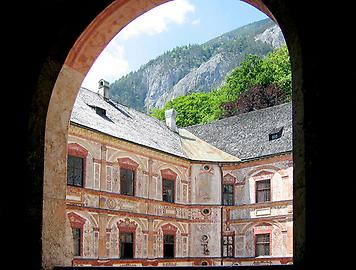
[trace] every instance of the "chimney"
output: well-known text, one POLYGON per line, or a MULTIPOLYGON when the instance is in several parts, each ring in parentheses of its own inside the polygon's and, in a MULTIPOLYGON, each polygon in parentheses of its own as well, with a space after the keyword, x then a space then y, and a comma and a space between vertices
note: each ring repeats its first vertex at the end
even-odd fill
POLYGON ((172 109, 166 110, 165 113, 166 124, 168 127, 170 129, 175 132, 179 132, 178 131, 176 124, 176 120, 177 112, 176 112, 173 107, 172 109))
POLYGON ((109 88, 110 90, 109 82, 108 82, 103 79, 102 78, 99 82, 98 93, 100 95, 106 99, 109 99, 109 88))

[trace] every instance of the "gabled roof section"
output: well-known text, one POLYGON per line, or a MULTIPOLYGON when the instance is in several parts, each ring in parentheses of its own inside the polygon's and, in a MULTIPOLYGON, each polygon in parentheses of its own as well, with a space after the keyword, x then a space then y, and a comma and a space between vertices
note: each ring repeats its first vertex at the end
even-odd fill
POLYGON ((185 157, 182 147, 179 135, 173 132, 162 122, 145 114, 103 98, 102 96, 85 88, 81 88, 75 102, 71 117, 71 122, 75 123, 106 134, 138 144, 162 151, 181 157, 185 157), (98 114, 95 108, 100 108, 105 111, 105 117, 98 114))
POLYGON ((239 115, 219 120, 208 124, 191 126, 186 128, 191 133, 208 143, 231 155, 239 157, 242 161, 245 160, 292 151, 292 103, 286 103, 284 104, 239 115), (277 134, 281 136, 274 137, 270 140, 272 134, 277 134))
POLYGON ((182 146, 184 153, 190 160, 199 161, 205 161, 226 162, 236 162, 241 160, 237 157, 227 153, 200 139, 190 132, 185 129, 180 128, 179 131, 180 137, 181 135, 182 146))
POLYGON ((81 88, 75 102, 71 117, 71 122, 112 136, 124 140, 171 154, 180 157, 196 161, 239 161, 238 158, 224 152, 198 138, 184 129, 180 129, 178 133, 171 130, 167 127, 165 123, 147 115, 107 99, 100 95, 85 88, 81 88), (98 107, 100 109, 98 114, 98 107), (105 111, 105 114, 101 113, 105 111))

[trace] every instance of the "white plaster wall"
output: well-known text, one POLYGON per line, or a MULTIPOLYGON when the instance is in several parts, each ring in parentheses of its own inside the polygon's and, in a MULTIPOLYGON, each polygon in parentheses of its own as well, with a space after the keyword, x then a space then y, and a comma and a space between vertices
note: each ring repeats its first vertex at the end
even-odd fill
POLYGON ((192 164, 191 167, 192 194, 192 204, 205 204, 210 205, 208 204, 221 205, 221 173, 218 165, 207 164, 211 168, 208 170, 204 169, 205 164, 192 164))
POLYGON ((219 257, 221 254, 221 245, 220 241, 221 229, 221 223, 191 223, 190 226, 190 253, 190 257, 219 257), (202 242, 203 244, 202 238, 203 234, 209 236, 208 243, 209 254, 204 254, 203 250, 202 242))

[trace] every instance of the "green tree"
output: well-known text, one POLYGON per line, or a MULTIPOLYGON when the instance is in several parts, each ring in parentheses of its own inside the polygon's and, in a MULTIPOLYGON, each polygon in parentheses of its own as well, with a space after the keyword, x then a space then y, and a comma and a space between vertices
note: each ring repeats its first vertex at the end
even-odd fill
POLYGON ((245 100, 253 100, 256 108, 265 106, 255 104, 269 104, 268 107, 281 102, 287 102, 291 100, 291 70, 288 51, 286 45, 282 47, 268 54, 265 58, 255 55, 247 55, 239 67, 235 68, 226 80, 225 84, 219 88, 209 93, 194 93, 176 98, 166 103, 164 107, 160 109, 153 109, 151 115, 161 120, 165 118, 165 110, 173 108, 177 111, 177 125, 181 127, 205 123, 239 113, 239 104, 244 104, 244 107, 248 107, 245 100), (244 101, 239 102, 240 96, 244 101), (266 90, 266 95, 262 92, 266 90))

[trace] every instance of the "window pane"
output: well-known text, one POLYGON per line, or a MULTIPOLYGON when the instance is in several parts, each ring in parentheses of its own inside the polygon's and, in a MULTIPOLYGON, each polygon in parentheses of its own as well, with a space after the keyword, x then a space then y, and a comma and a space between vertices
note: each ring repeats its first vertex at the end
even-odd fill
POLYGON ((270 180, 262 180, 264 181, 260 181, 256 182, 257 186, 258 191, 259 190, 268 189, 270 188, 270 180))
POLYGON ((84 163, 84 159, 80 157, 70 156, 69 154, 68 158, 67 167, 67 185, 83 186, 83 173, 84 163))
POLYGON ((234 205, 233 204, 233 194, 223 194, 223 205, 230 206, 234 205))
POLYGON ((223 185, 223 192, 226 193, 233 193, 233 186, 231 185, 223 185))
POLYGON ((164 244, 164 258, 173 258, 174 256, 174 244, 164 244))
POLYGON ((223 257, 233 257, 234 255, 234 240, 233 242, 234 236, 223 236, 223 257))
POLYGON ((162 197, 163 201, 173 203, 174 201, 174 182, 173 180, 163 179, 163 184, 162 197))
POLYGON ((263 256, 270 255, 270 235, 268 234, 258 234, 260 235, 256 235, 256 256, 263 256))
POLYGON ((79 228, 73 228, 72 231, 73 235, 74 251, 74 256, 80 256, 81 254, 81 229, 79 228))
POLYGON ((256 203, 261 202, 265 202, 270 201, 270 180, 263 180, 265 181, 260 181, 256 182, 256 203))
POLYGON ((166 244, 167 243, 174 244, 174 235, 164 235, 164 243, 166 244))
POLYGON ((134 171, 127 169, 120 169, 120 194, 133 196, 134 194, 134 171))
POLYGON ((230 245, 228 247, 228 252, 227 256, 229 257, 233 257, 233 247, 234 246, 230 245))
POLYGON ((225 184, 224 186, 223 184, 223 205, 225 205, 230 206, 234 204, 233 197, 233 185, 229 184, 225 184))
POLYGON ((133 258, 134 245, 133 240, 133 233, 120 233, 120 258, 133 258))
POLYGON ((229 244, 233 244, 233 237, 231 236, 228 237, 228 242, 229 244))

